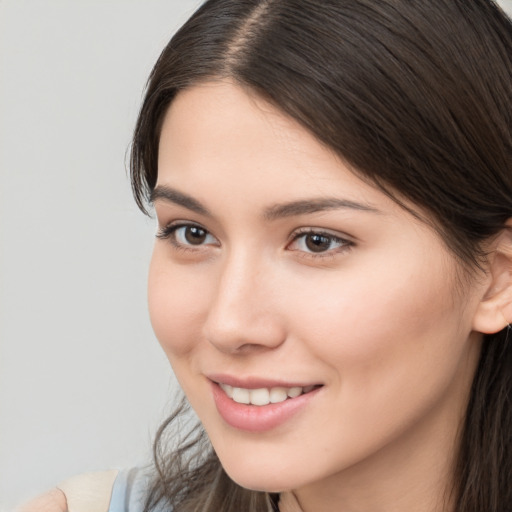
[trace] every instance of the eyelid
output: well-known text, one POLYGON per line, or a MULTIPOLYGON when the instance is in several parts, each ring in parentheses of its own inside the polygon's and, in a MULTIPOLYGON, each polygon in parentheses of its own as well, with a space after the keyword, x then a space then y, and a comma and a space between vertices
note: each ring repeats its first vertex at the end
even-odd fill
POLYGON ((353 238, 345 234, 321 228, 307 227, 297 229, 290 235, 288 244, 286 245, 289 251, 301 253, 301 257, 314 258, 331 258, 338 254, 348 251, 356 244, 353 238), (299 249, 289 249, 290 245, 308 235, 317 235, 324 236, 337 242, 341 245, 336 248, 323 251, 317 253, 313 251, 307 251, 299 249))
POLYGON ((161 234, 164 235, 168 232, 175 230, 181 227, 191 226, 196 227, 203 229, 209 233, 207 229, 199 223, 193 221, 187 220, 174 220, 169 222, 163 223, 157 222, 157 237, 161 234))
POLYGON ((184 250, 196 251, 215 244, 209 243, 193 245, 195 244, 185 244, 178 241, 174 235, 179 228, 196 227, 206 232, 206 233, 218 242, 214 246, 219 246, 220 244, 217 238, 207 229, 199 223, 188 220, 176 220, 161 226, 158 222, 157 229, 156 238, 169 241, 174 247, 184 250))
MULTIPOLYGON (((312 259, 332 258, 351 249, 355 244, 353 238, 346 234, 324 228, 306 227, 302 227, 297 229, 291 233, 286 244, 286 249, 292 252, 296 252, 300 257, 312 259), (301 248, 292 248, 292 244, 296 243, 302 238, 308 235, 317 235, 326 237, 339 246, 318 252, 301 248)), ((189 220, 175 220, 162 225, 158 224, 158 229, 156 235, 157 238, 168 241, 175 249, 184 251, 197 252, 221 245, 218 239, 207 229, 201 224, 197 222, 189 220), (180 228, 186 228, 188 227, 196 227, 205 231, 206 235, 214 239, 215 243, 210 242, 197 244, 191 243, 185 243, 178 240, 175 234, 180 228)))

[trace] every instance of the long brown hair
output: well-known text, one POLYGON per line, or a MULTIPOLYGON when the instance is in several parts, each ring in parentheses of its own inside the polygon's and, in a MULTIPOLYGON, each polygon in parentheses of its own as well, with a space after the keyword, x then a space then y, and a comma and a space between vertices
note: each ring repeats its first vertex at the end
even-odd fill
MULTIPOLYGON (((168 44, 153 68, 134 134, 131 157, 132 184, 137 205, 145 212, 148 198, 156 182, 160 127, 166 110, 178 91, 213 78, 228 78, 252 90, 295 119, 349 163, 360 177, 375 184, 401 204, 406 199, 429 213, 429 221, 469 273, 484 261, 483 241, 498 233, 512 215, 512 24, 492 0, 211 0, 204 3, 168 44)), ((453 491, 457 512, 504 512, 512 509, 512 336, 506 330, 486 337, 461 432, 453 491)), ((276 505, 274 496, 242 489, 227 477, 200 427, 186 435, 176 450, 165 449, 165 433, 179 422, 183 412, 180 408, 159 431, 155 445, 157 475, 146 505, 146 511, 165 502, 176 511, 267 511, 276 505)))

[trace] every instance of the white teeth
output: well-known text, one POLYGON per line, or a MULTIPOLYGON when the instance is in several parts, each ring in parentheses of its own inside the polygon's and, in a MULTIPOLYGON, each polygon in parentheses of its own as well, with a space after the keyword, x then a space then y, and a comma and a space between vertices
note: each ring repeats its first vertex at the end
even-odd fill
POLYGON ((227 395, 228 397, 233 398, 233 387, 229 385, 225 384, 220 384, 221 387, 227 395))
POLYGON ((267 405, 270 403, 269 394, 269 390, 264 388, 260 389, 254 389, 250 391, 250 403, 254 405, 260 405, 258 406, 267 405))
POLYGON ((233 389, 233 393, 232 398, 235 402, 243 404, 250 404, 250 390, 247 389, 234 387, 233 389))
POLYGON ((285 388, 279 387, 278 387, 270 389, 269 398, 271 403, 277 403, 282 402, 286 400, 288 396, 287 391, 285 388))
POLYGON ((294 398, 311 391, 317 386, 295 387, 287 388, 281 387, 253 389, 250 389, 235 387, 225 384, 219 383, 219 385, 227 395, 229 397, 238 403, 249 405, 264 406, 273 403, 279 403, 284 401, 289 398, 294 398))
POLYGON ((289 398, 294 398, 302 394, 302 390, 303 391, 301 387, 293 387, 289 389, 287 393, 289 398))

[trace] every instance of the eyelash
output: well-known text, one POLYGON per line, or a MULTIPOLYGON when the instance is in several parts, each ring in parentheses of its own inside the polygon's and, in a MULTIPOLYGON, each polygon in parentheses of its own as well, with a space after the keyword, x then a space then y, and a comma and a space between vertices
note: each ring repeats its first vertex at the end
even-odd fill
POLYGON ((313 251, 307 251, 299 249, 290 249, 301 254, 301 257, 308 258, 331 258, 338 254, 348 251, 354 246, 354 242, 348 239, 341 237, 330 232, 319 229, 303 228, 295 232, 287 246, 288 247, 293 243, 295 243, 302 239, 306 239, 307 236, 312 236, 323 237, 329 240, 329 245, 333 244, 339 244, 339 247, 316 253, 313 251))
POLYGON ((168 240, 175 249, 187 252, 196 252, 206 245, 210 244, 186 244, 178 241, 176 237, 176 232, 182 228, 196 228, 204 232, 208 236, 213 236, 210 232, 198 224, 187 222, 177 222, 175 223, 171 223, 159 229, 156 235, 157 239, 168 240))
MULTIPOLYGON (((335 255, 349 250, 354 246, 354 242, 336 235, 330 232, 319 229, 306 228, 302 228, 292 234, 290 240, 287 244, 287 248, 303 239, 305 240, 307 236, 312 236, 323 237, 329 241, 329 245, 336 244, 340 244, 337 248, 319 252, 310 251, 299 249, 288 249, 292 251, 299 253, 301 257, 318 259, 323 258, 331 258, 335 255)), ((209 231, 198 224, 187 222, 179 222, 169 224, 159 229, 156 235, 157 238, 169 241, 175 249, 188 252, 196 252, 205 246, 214 244, 189 244, 183 243, 177 240, 176 235, 177 231, 182 228, 197 228, 205 233, 206 237, 210 236, 214 238, 209 231)))

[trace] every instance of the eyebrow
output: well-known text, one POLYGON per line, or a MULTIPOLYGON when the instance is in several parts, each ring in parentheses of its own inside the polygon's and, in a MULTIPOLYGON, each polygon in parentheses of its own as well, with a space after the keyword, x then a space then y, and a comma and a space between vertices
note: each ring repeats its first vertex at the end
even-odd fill
MULTIPOLYGON (((263 216, 267 221, 272 221, 288 217, 340 209, 350 209, 374 213, 381 213, 379 210, 372 206, 350 200, 337 198, 315 198, 288 202, 288 203, 273 205, 265 209, 263 216)), ((189 195, 167 186, 157 186, 151 193, 149 202, 153 203, 158 200, 164 200, 186 208, 203 216, 212 217, 212 215, 208 209, 197 200, 189 195)))
POLYGON ((265 219, 270 220, 276 220, 282 218, 331 210, 344 209, 351 209, 368 212, 377 213, 382 213, 372 206, 365 204, 349 200, 337 198, 318 198, 314 199, 300 200, 282 204, 277 204, 266 209, 264 215, 265 219))
POLYGON ((150 193, 150 202, 153 203, 158 200, 164 200, 184 207, 201 215, 209 217, 212 216, 208 209, 198 201, 192 197, 175 189, 165 186, 158 186, 150 193))

